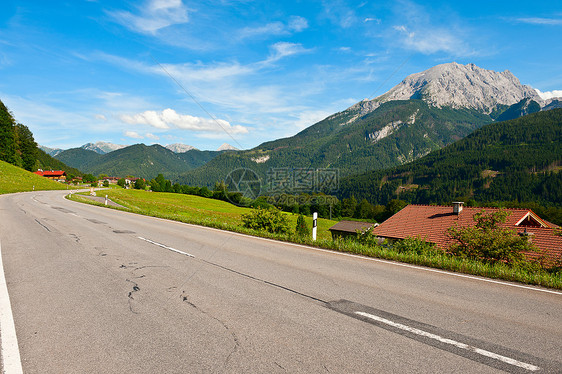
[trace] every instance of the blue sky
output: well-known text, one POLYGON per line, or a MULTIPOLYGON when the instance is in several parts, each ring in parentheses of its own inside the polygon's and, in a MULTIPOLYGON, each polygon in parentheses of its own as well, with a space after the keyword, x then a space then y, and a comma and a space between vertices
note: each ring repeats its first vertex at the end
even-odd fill
POLYGON ((203 149, 215 149, 224 142, 246 150, 266 141, 293 135, 304 128, 365 98, 373 98, 385 92, 408 75, 445 62, 474 63, 483 68, 499 71, 509 70, 524 83, 545 92, 562 89, 562 6, 559 2, 497 1, 335 1, 167 0, 110 1, 81 0, 54 1, 4 1, 0 18, 0 98, 14 114, 17 120, 30 128, 39 144, 52 147, 71 148, 88 142, 105 141, 126 145, 138 143, 159 144, 184 143, 203 149))

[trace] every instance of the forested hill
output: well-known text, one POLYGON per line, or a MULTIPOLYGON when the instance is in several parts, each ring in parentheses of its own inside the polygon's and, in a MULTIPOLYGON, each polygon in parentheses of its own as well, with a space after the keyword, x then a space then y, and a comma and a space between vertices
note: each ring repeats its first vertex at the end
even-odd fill
POLYGON ((149 146, 142 144, 130 145, 105 154, 101 154, 81 148, 74 148, 61 152, 54 157, 85 172, 97 175, 102 173, 114 176, 135 175, 133 176, 150 179, 161 173, 167 178, 171 178, 181 173, 202 165, 225 151, 202 151, 195 149, 182 153, 176 153, 157 144, 149 146))
POLYGON ((344 178, 340 184, 340 197, 354 197, 359 200, 365 198, 372 203, 385 204, 392 199, 398 198, 413 203, 427 204, 434 203, 447 203, 455 200, 484 202, 503 201, 533 202, 549 206, 562 206, 562 123, 562 108, 536 113, 508 121, 489 124, 476 131, 467 137, 437 151, 431 153, 411 163, 385 170, 369 172, 363 174, 344 178))
POLYGON ((17 122, 12 114, 4 104, 0 100, 0 160, 30 171, 35 171, 40 168, 43 169, 55 169, 64 170, 69 174, 78 175, 82 174, 78 170, 70 167, 59 161, 54 159, 38 148, 32 133, 27 126, 17 122))
POLYGON ((179 182, 184 184, 213 186, 216 181, 224 180, 230 171, 240 167, 252 169, 264 179, 267 171, 273 168, 338 168, 342 176, 372 170, 386 168, 413 160, 464 137, 481 126, 494 121, 491 117, 471 109, 454 109, 447 107, 439 108, 429 105, 421 100, 397 100, 384 103, 375 110, 363 116, 358 113, 358 109, 349 109, 329 117, 311 126, 292 137, 265 143, 251 150, 225 153, 199 168, 185 173, 179 177, 179 182))

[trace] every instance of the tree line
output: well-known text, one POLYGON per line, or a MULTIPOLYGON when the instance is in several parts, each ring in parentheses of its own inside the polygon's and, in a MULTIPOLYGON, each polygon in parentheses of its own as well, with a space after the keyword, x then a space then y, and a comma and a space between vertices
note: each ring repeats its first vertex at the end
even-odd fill
POLYGON ((32 133, 26 125, 16 122, 13 115, 4 104, 1 100, 0 103, 0 160, 33 172, 36 166, 38 153, 37 146, 32 133))

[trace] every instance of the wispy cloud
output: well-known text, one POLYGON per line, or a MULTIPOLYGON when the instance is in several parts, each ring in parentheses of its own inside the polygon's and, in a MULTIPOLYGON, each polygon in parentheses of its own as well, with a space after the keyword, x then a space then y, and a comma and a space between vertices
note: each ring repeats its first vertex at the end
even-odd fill
POLYGON ((136 139, 143 139, 144 137, 138 133, 134 131, 126 131, 122 134, 125 136, 129 138, 136 139))
POLYGON ((401 35, 401 40, 405 48, 426 54, 432 54, 438 52, 446 52, 455 55, 459 55, 466 54, 467 48, 464 41, 458 37, 455 33, 448 29, 440 27, 418 27, 415 31, 404 25, 400 25, 392 27, 401 35))
POLYGON ((270 47, 271 51, 270 55, 264 63, 270 63, 275 62, 285 57, 310 52, 310 50, 303 47, 300 43, 279 42, 274 44, 270 47))
POLYGON ((135 125, 147 125, 158 129, 165 130, 172 128, 197 132, 205 132, 220 133, 227 132, 230 134, 244 134, 248 133, 248 129, 240 125, 232 125, 227 121, 219 119, 215 120, 187 115, 179 114, 174 110, 169 108, 159 112, 155 111, 147 111, 132 115, 121 115, 120 118, 124 123, 135 125))
POLYGON ((308 22, 305 18, 298 16, 291 16, 287 23, 279 22, 274 22, 259 26, 253 27, 243 27, 238 33, 238 39, 256 38, 272 36, 276 36, 289 35, 296 32, 300 32, 308 28, 308 22))
POLYGON ((342 28, 349 28, 359 23, 360 23, 360 19, 357 15, 354 9, 353 9, 346 4, 345 1, 339 0, 324 0, 323 3, 324 12, 324 16, 328 18, 332 23, 337 25, 342 28))
POLYGON ((541 25, 562 25, 562 19, 558 18, 549 18, 533 17, 529 17, 527 18, 516 18, 515 21, 517 22, 530 24, 541 25))
POLYGON ((189 19, 187 7, 183 4, 181 0, 146 0, 143 4, 138 6, 135 12, 125 11, 107 11, 108 14, 117 22, 135 32, 146 34, 154 34, 162 29, 173 25, 187 23, 189 19))
POLYGON ((400 21, 392 27, 393 32, 388 35, 394 43, 397 40, 401 43, 402 47, 406 49, 425 54, 431 54, 442 52, 455 56, 470 56, 476 53, 470 46, 468 41, 467 32, 458 21, 456 23, 454 15, 449 15, 445 21, 442 16, 436 15, 425 8, 408 0, 398 1, 395 11, 396 19, 400 21))

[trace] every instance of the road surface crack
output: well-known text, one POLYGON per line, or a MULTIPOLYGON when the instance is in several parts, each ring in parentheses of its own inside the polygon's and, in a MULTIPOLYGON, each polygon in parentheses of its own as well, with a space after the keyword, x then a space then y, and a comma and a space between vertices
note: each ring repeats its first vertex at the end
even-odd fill
POLYGON ((35 219, 36 222, 45 229, 49 232, 51 232, 51 231, 47 226, 42 223, 37 219, 35 219))
POLYGON ((231 350, 225 359, 223 363, 223 369, 226 369, 230 360, 235 353, 239 350, 241 346, 240 341, 238 337, 234 331, 223 321, 198 307, 197 305, 189 301, 187 293, 183 290, 180 296, 181 300, 202 314, 218 322, 225 330, 231 337, 233 341, 233 346, 231 350))
POLYGON ((134 293, 135 293, 141 290, 137 283, 128 279, 126 279, 126 281, 133 284, 132 292, 131 290, 128 294, 128 299, 129 307, 130 311, 134 314, 140 314, 134 310, 132 302, 135 300, 134 297, 134 293))

